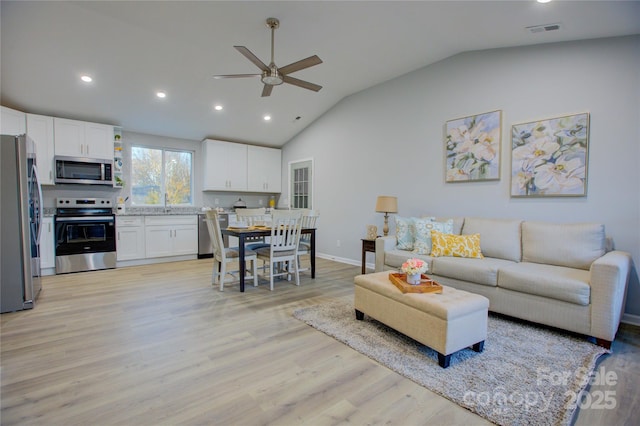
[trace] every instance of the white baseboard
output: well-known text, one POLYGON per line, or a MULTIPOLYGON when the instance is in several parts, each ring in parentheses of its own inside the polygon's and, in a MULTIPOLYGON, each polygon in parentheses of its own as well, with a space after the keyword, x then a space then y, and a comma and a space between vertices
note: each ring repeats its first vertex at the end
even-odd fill
POLYGON ((322 253, 316 253, 316 257, 334 261, 351 265, 357 266, 361 266, 361 261, 347 258, 337 257, 335 256, 322 253))
POLYGON ((622 317, 621 322, 632 325, 639 326, 640 326, 640 316, 626 313, 624 313, 622 317))

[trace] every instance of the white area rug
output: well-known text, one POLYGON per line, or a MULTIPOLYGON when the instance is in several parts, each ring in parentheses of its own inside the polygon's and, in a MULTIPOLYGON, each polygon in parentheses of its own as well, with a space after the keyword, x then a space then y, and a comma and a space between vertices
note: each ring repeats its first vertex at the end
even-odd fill
POLYGON ((490 315, 488 326, 488 336, 482 354, 466 349, 452 355, 450 368, 439 368, 436 352, 365 315, 365 321, 356 321, 353 305, 345 302, 333 302, 299 309, 293 313, 294 317, 333 337, 374 360, 442 396, 497 424, 504 425, 565 425, 570 423, 580 394, 585 388, 599 356, 609 351, 582 339, 558 332, 490 315))

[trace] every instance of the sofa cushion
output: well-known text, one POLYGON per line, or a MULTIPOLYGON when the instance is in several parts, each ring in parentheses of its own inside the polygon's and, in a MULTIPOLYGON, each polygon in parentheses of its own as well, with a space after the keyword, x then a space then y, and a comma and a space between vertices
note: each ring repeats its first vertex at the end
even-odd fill
POLYGON ((396 228, 397 248, 401 250, 413 250, 414 246, 414 237, 413 222, 415 218, 408 218, 399 216, 395 216, 396 228))
POLYGON ((592 223, 559 224, 524 221, 522 225, 522 239, 523 261, 536 263, 553 265, 588 270, 592 262, 605 254, 605 236, 604 225, 592 223))
POLYGON ((432 243, 432 236, 431 231, 434 230, 447 234, 453 233, 453 221, 449 220, 445 222, 432 221, 433 218, 415 218, 413 222, 414 230, 414 245, 413 253, 429 255, 431 253, 432 243))
POLYGON ((481 249, 484 256, 514 261, 518 262, 522 259, 521 244, 521 220, 507 219, 497 219, 467 217, 465 219, 461 234, 480 234, 481 249))
POLYGON ((405 250, 394 249, 385 251, 384 259, 385 258, 384 264, 392 268, 399 268, 407 259, 412 258, 418 258, 426 261, 429 266, 429 270, 431 270, 431 265, 432 259, 430 256, 417 254, 405 250))
POLYGON ((512 265, 514 262, 502 259, 498 259, 485 257, 484 259, 445 257, 433 258, 430 270, 433 274, 441 276, 493 287, 497 286, 498 280, 498 272, 500 268, 512 265))
POLYGON ((444 256, 470 258, 483 258, 480 246, 480 234, 466 235, 459 235, 445 234, 434 230, 431 232, 432 240, 432 247, 431 256, 434 257, 444 256))
POLYGON ((516 291, 586 306, 590 303, 590 287, 589 282, 590 272, 585 270, 558 266, 523 262, 501 268, 498 274, 498 287, 516 291))

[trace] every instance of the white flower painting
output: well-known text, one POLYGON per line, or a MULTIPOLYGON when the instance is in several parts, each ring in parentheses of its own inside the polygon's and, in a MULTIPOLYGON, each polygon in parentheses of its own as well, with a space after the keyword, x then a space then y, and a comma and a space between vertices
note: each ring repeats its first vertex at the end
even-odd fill
POLYGON ((550 196, 586 196, 588 153, 589 113, 574 115, 514 125, 512 127, 512 150, 511 197, 550 196))
POLYGON ((446 150, 446 182, 454 182, 488 180, 496 180, 500 178, 501 115, 501 110, 465 117, 446 122, 446 134, 445 138, 446 150))

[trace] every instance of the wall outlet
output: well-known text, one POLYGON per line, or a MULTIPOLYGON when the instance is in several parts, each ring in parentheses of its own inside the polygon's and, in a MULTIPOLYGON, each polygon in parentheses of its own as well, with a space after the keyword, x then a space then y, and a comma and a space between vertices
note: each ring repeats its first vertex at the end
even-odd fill
POLYGON ((259 206, 262 206, 263 204, 263 200, 261 199, 259 199, 259 206))
POLYGON ((337 240, 336 245, 336 247, 341 247, 341 241, 339 240, 337 240))
POLYGON ((215 198, 214 202, 217 207, 219 204, 219 199, 217 198, 215 198))

